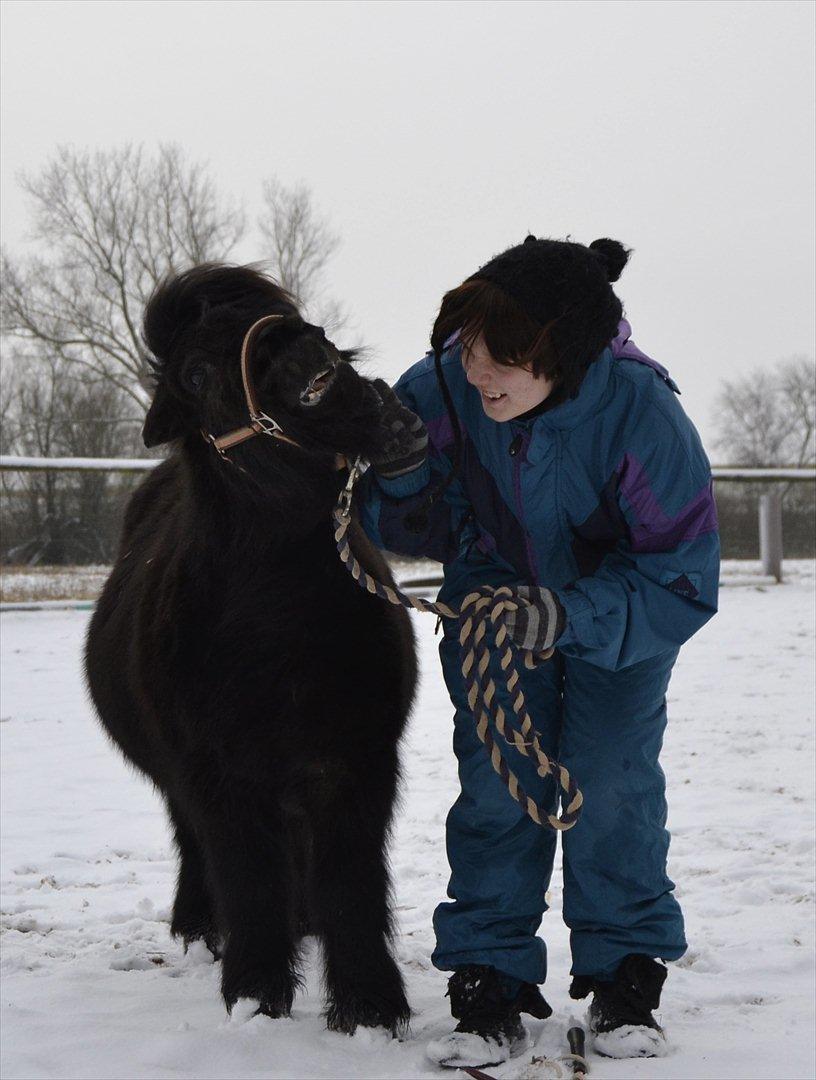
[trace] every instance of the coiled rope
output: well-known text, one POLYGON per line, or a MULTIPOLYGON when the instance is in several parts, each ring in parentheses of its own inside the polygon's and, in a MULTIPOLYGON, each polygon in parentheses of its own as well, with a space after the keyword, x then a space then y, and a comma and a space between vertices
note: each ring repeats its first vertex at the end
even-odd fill
POLYGON ((552 655, 553 649, 537 655, 517 647, 506 629, 506 613, 518 608, 518 599, 510 587, 483 586, 465 597, 458 612, 442 602, 431 602, 409 596, 398 588, 383 584, 366 572, 352 552, 347 535, 350 524, 353 487, 360 473, 359 460, 351 467, 348 480, 333 513, 336 547, 343 564, 360 587, 392 604, 458 621, 461 665, 469 706, 476 719, 478 737, 484 745, 494 768, 513 797, 536 824, 563 831, 573 828, 580 815, 583 796, 566 768, 548 756, 542 748, 527 709, 514 659, 514 650, 522 651, 525 667, 532 668, 552 655), (506 762, 501 745, 502 741, 514 747, 520 753, 535 760, 539 777, 553 776, 560 787, 566 807, 560 817, 555 816, 528 794, 506 762), (489 672, 491 646, 500 653, 499 661, 517 727, 508 726, 505 711, 496 699, 496 684, 489 672), (494 739, 493 730, 499 734, 500 740, 494 739))

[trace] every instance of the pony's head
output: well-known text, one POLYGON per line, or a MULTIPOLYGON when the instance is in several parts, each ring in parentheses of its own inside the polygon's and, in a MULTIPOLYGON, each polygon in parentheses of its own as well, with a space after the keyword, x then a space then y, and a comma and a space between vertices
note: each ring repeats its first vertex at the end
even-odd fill
MULTIPOLYGON (((336 452, 351 456, 368 452, 379 403, 374 389, 352 368, 355 352, 336 348, 321 329, 302 320, 292 296, 255 268, 205 264, 166 279, 155 290, 145 309, 144 336, 155 377, 155 393, 144 424, 143 437, 148 447, 186 438, 201 439, 202 433, 218 437, 250 423, 240 367, 241 348, 246 333, 256 321, 269 314, 282 316, 261 329, 254 341, 249 359, 250 373, 260 410, 276 420, 288 438, 297 444, 285 458, 289 467, 296 466, 296 453, 332 463, 336 452)), ((228 457, 248 475, 269 469, 271 454, 281 454, 283 443, 270 448, 271 439, 260 436, 230 448, 228 457)))

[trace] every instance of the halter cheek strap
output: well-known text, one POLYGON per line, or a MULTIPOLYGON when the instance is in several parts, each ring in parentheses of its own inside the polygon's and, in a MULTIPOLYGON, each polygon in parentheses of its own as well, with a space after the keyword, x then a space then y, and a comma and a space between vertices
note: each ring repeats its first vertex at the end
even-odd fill
POLYGON ((295 446, 300 445, 285 434, 280 424, 273 418, 260 409, 250 367, 253 347, 261 331, 272 323, 285 318, 279 314, 270 314, 259 319, 250 326, 243 339, 240 362, 243 387, 250 423, 219 436, 202 430, 202 436, 211 443, 223 458, 230 461, 225 452, 259 434, 266 434, 295 446))

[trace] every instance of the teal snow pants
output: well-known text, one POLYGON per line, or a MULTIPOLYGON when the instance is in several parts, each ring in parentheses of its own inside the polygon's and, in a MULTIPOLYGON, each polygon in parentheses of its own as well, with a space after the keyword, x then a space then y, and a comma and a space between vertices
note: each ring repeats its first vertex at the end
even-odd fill
MULTIPOLYGON (((557 653, 533 671, 520 670, 528 710, 548 755, 558 758, 574 776, 585 797, 582 815, 572 830, 563 833, 563 915, 570 932, 573 974, 610 978, 628 953, 677 960, 686 950, 682 915, 665 868, 670 837, 666 829, 665 777, 658 761, 666 719, 665 693, 677 654, 674 650, 615 673, 557 653)), ((536 935, 544 911, 556 846, 556 833, 533 822, 512 799, 479 740, 466 699, 454 626, 449 626, 440 647, 444 675, 455 710, 454 747, 462 790, 447 818, 447 849, 451 872, 448 894, 451 902, 439 904, 434 916, 437 944, 431 961, 445 972, 470 964, 486 964, 524 982, 543 983, 546 977, 546 946, 536 935)), ((557 804, 554 781, 537 777, 532 761, 505 745, 508 764, 538 803, 557 804)), ((491 670, 496 679, 498 667, 494 657, 491 670)), ((505 694, 501 699, 509 716, 509 704, 505 694)))

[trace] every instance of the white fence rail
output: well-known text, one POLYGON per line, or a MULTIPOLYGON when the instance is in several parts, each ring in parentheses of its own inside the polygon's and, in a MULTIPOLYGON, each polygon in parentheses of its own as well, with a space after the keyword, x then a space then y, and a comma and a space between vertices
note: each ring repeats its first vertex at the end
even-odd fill
POLYGON ((124 472, 147 471, 159 465, 162 459, 146 459, 63 457, 50 458, 44 457, 31 457, 8 455, 0 455, 0 469, 14 471, 103 471, 124 472))
MULTIPOLYGON (((47 458, 0 455, 0 469, 14 471, 82 471, 129 472, 148 471, 160 464, 161 459, 79 458, 47 458)), ((760 551, 764 574, 781 582, 783 553, 782 520, 782 494, 778 486, 760 497, 759 516, 760 551)), ((760 468, 723 466, 712 468, 713 478, 718 481, 751 483, 764 482, 784 483, 816 481, 816 467, 766 467, 760 468)))
MULTIPOLYGON (((158 465, 163 459, 128 458, 32 457, 9 455, 0 455, 0 469, 14 470, 113 471, 125 472, 150 470, 158 465)), ((714 466, 711 471, 715 480, 752 482, 789 481, 816 481, 816 467, 756 467, 714 466)))
MULTIPOLYGON (((84 470, 129 472, 134 471, 147 471, 159 465, 163 459, 128 458, 36 457, 0 455, 0 469, 24 471, 31 470, 80 471, 84 470)), ((751 482, 769 482, 816 481, 816 467, 756 467, 714 466, 711 471, 715 480, 751 482)))

